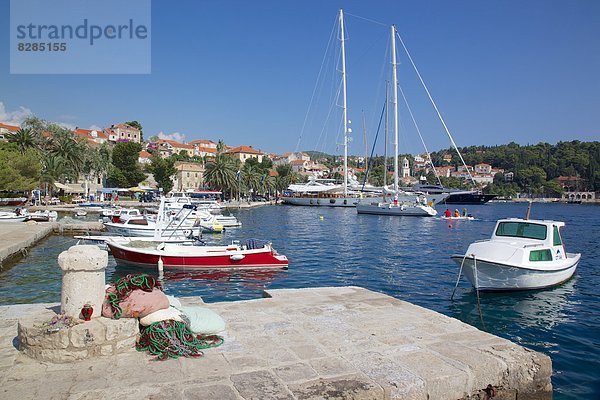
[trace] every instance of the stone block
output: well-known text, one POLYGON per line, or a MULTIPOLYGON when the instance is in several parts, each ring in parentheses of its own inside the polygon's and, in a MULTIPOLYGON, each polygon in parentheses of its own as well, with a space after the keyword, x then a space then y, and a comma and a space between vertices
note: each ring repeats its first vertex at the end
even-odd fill
POLYGON ((234 372, 244 372, 249 370, 253 370, 265 368, 269 365, 266 359, 258 357, 250 356, 236 356, 232 357, 225 353, 225 357, 229 363, 231 367, 234 372))
POLYGON ((325 357, 327 355, 325 351, 319 346, 311 343, 305 343, 301 344, 297 342, 294 342, 297 344, 289 346, 289 348, 299 359, 305 360, 325 357))
POLYGON ((314 370, 323 378, 328 378, 336 376, 340 376, 354 374, 359 371, 351 365, 348 361, 340 357, 326 357, 328 358, 314 359, 309 361, 309 363, 314 370))
POLYGON ((299 384, 290 385, 289 387, 295 398, 299 400, 317 399, 340 400, 370 400, 385 399, 385 394, 384 389, 371 380, 361 375, 352 375, 333 379, 320 379, 299 384))
POLYGON ((296 363, 298 364, 287 365, 275 368, 273 370, 278 377, 284 382, 287 383, 307 381, 316 379, 319 377, 315 371, 310 365, 302 363, 296 363))
POLYGON ((217 399, 222 400, 237 400, 241 399, 234 388, 227 385, 222 384, 220 385, 196 386, 186 388, 183 392, 183 400, 213 400, 217 399))
POLYGON ((274 399, 283 400, 285 399, 294 400, 294 397, 284 384, 270 371, 261 370, 239 374, 235 374, 231 376, 231 380, 235 388, 243 398, 249 400, 274 399))
POLYGON ((70 342, 73 347, 78 348, 87 348, 103 344, 106 340, 106 330, 105 326, 96 320, 92 320, 87 322, 77 325, 68 330, 70 334, 70 342))
POLYGON ((118 339, 123 339, 127 338, 134 337, 139 333, 139 321, 135 318, 125 318, 117 319, 99 318, 100 322, 106 327, 106 341, 112 341, 118 339))
POLYGON ((120 340, 118 340, 115 345, 115 350, 117 351, 134 349, 137 339, 137 337, 131 337, 120 340))

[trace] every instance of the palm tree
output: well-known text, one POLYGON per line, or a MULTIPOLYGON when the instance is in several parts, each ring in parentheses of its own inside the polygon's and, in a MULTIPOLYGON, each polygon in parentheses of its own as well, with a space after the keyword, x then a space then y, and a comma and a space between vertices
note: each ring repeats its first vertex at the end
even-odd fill
POLYGON ((260 190, 261 182, 261 175, 256 166, 248 163, 244 165, 242 172, 242 179, 246 189, 251 190, 253 193, 258 194, 260 190))
POLYGON ((236 175, 237 171, 235 160, 222 154, 216 156, 215 160, 207 163, 205 173, 204 172, 205 183, 210 187, 217 190, 220 190, 223 194, 228 190, 231 194, 237 190, 238 183, 236 175))
POLYGON ((46 191, 48 186, 53 186, 55 182, 60 180, 63 176, 65 172, 64 167, 64 163, 61 158, 49 153, 44 153, 41 162, 42 166, 40 179, 40 183, 42 187, 46 185, 46 191))
POLYGON ((15 134, 8 136, 8 141, 12 143, 16 143, 18 147, 21 154, 24 155, 27 149, 36 147, 38 143, 36 136, 32 130, 28 128, 24 129, 19 129, 15 134))
POLYGON ((76 140, 72 132, 64 129, 60 129, 54 133, 49 145, 49 149, 50 153, 64 160, 65 168, 72 179, 77 180, 84 168, 85 158, 85 153, 87 145, 76 140))

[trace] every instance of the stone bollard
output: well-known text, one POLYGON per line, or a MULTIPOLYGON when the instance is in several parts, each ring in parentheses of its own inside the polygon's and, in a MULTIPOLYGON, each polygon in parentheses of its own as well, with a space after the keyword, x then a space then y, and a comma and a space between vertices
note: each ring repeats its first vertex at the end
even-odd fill
POLYGON ((108 252, 99 249, 96 245, 76 245, 61 253, 58 258, 59 265, 63 272, 62 279, 61 302, 61 312, 63 312, 68 316, 78 318, 82 318, 81 313, 82 307, 86 304, 90 304, 93 308, 93 312, 92 317, 100 316, 105 293, 105 271, 108 261, 108 252))

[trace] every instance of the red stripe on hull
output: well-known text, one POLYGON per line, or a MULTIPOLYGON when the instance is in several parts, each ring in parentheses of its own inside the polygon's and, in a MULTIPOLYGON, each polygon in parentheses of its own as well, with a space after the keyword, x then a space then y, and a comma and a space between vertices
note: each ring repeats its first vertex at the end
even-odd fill
POLYGON ((184 256, 173 256, 158 254, 150 254, 134 252, 121 249, 108 244, 114 257, 118 264, 153 267, 158 265, 159 258, 162 259, 164 269, 200 269, 223 268, 241 269, 254 268, 288 268, 288 259, 282 260, 276 257, 269 251, 249 253, 241 260, 232 260, 228 254, 218 255, 184 256))

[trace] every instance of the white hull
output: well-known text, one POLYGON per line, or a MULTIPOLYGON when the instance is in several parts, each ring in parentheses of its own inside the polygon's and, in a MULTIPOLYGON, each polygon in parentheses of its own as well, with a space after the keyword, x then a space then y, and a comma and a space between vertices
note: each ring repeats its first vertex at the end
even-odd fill
MULTIPOLYGON (((105 223, 105 227, 109 233, 121 236, 134 236, 153 237, 155 234, 155 226, 136 226, 114 223, 105 223)), ((186 238, 192 236, 200 236, 202 231, 202 227, 186 227, 186 228, 162 230, 162 237, 175 238, 186 238)))
POLYGON ((409 206, 398 204, 389 203, 359 203, 356 207, 359 214, 385 215, 400 216, 412 216, 431 217, 437 215, 437 211, 430 206, 422 205, 415 205, 409 206))
MULTIPOLYGON (((301 206, 317 206, 340 207, 355 207, 362 198, 356 197, 287 197, 283 197, 282 202, 286 204, 301 206)), ((380 201, 383 199, 380 197, 378 198, 373 198, 374 201, 380 201)))
MULTIPOLYGON (((542 265, 540 268, 526 268, 518 266, 488 261, 477 258, 475 263, 473 257, 464 258, 463 271, 475 289, 486 291, 525 290, 548 288, 555 286, 568 280, 573 276, 580 258, 580 254, 574 254, 568 253, 564 263, 558 264, 551 261, 546 263, 553 263, 556 267, 548 269, 542 265)), ((455 255, 451 258, 460 266, 463 261, 463 256, 455 255)))

